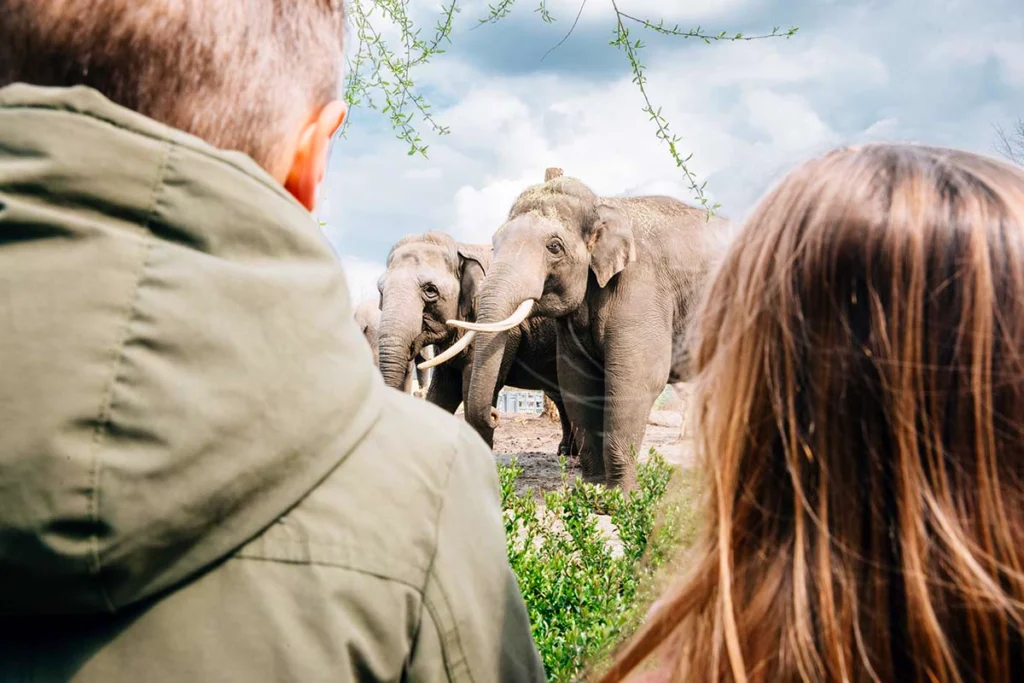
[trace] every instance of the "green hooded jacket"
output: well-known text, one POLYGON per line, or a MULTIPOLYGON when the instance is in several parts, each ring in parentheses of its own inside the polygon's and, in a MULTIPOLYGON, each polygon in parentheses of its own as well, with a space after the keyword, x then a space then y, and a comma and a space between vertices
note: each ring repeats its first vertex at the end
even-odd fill
POLYGON ((427 403, 384 387, 354 320, 343 271, 311 215, 246 155, 224 151, 121 107, 88 88, 45 88, 16 84, 0 89, 0 681, 192 682, 335 681, 542 681, 544 673, 518 586, 507 560, 496 470, 490 451, 464 422, 427 403))

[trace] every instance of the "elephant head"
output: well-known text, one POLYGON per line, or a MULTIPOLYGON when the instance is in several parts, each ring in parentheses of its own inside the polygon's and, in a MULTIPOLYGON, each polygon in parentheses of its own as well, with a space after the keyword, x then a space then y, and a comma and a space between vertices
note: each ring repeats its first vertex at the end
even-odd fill
POLYGON ((372 297, 359 302, 356 306, 354 312, 355 319, 372 351, 375 365, 379 365, 378 342, 379 327, 381 312, 379 308, 379 297, 372 297))
POLYGON ((487 280, 479 295, 476 324, 453 321, 453 326, 480 332, 475 342, 473 378, 466 404, 466 418, 478 429, 494 428, 490 407, 494 384, 499 373, 505 341, 503 333, 533 315, 557 318, 571 315, 583 305, 591 278, 598 288, 605 288, 614 277, 636 259, 634 227, 625 212, 608 202, 600 200, 586 185, 576 179, 559 177, 544 184, 528 188, 515 201, 504 224, 493 235, 493 254, 487 280))
POLYGON ((472 339, 472 334, 465 335, 445 323, 451 319, 475 319, 475 299, 489 262, 490 246, 458 243, 451 236, 441 232, 429 232, 424 234, 409 236, 396 243, 388 255, 385 271, 378 280, 381 314, 379 337, 379 367, 387 385, 400 389, 405 385, 410 362, 428 345, 436 345, 438 351, 448 348, 428 362, 432 366, 443 362, 464 349, 472 339))

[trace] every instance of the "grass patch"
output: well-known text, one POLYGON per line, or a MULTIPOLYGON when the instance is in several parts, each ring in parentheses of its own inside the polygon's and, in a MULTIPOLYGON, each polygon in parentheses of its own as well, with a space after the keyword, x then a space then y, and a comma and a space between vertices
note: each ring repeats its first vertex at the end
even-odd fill
POLYGON ((663 587, 671 561, 692 544, 696 530, 697 483, 693 471, 674 467, 652 448, 649 460, 638 465, 638 487, 630 495, 568 479, 562 458, 563 487, 545 494, 542 506, 530 490, 517 494, 514 486, 522 470, 515 461, 499 468, 509 558, 529 610, 533 631, 550 680, 556 683, 575 680, 587 669, 602 666, 610 653, 640 625, 650 604, 663 587), (613 544, 599 525, 597 513, 607 514, 621 544, 613 544))

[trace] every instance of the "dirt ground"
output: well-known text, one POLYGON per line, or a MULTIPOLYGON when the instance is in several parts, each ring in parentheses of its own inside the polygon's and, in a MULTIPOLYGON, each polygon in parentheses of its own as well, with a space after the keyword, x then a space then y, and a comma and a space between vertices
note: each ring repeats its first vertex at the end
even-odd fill
MULTIPOLYGON (((497 461, 508 464, 514 456, 523 471, 517 482, 517 490, 520 494, 530 489, 540 499, 544 492, 557 489, 562 483, 557 450, 561 437, 561 422, 544 417, 518 414, 502 414, 494 435, 494 453, 497 461)), ((657 402, 649 417, 642 446, 638 451, 639 461, 645 461, 652 446, 669 462, 686 467, 693 465, 693 443, 689 432, 682 438, 681 428, 686 404, 673 391, 667 393, 668 399, 657 402)), ((618 532, 608 515, 595 514, 598 525, 606 537, 613 554, 622 553, 622 545, 618 538, 618 532)), ((567 475, 572 478, 581 473, 577 461, 569 458, 567 475)), ((540 511, 544 508, 543 501, 538 501, 540 511)), ((461 406, 456 414, 462 417, 461 406)))
MULTIPOLYGON (((514 456, 523 472, 519 480, 520 491, 529 488, 538 493, 557 488, 561 482, 557 450, 561 437, 560 423, 544 417, 518 414, 502 414, 494 438, 494 452, 497 460, 507 464, 514 456)), ((638 452, 640 461, 647 459, 650 448, 654 447, 667 461, 687 467, 693 462, 692 440, 688 433, 685 439, 680 438, 683 404, 673 397, 650 414, 643 443, 638 452)), ((578 462, 569 459, 569 477, 579 474, 578 462)))

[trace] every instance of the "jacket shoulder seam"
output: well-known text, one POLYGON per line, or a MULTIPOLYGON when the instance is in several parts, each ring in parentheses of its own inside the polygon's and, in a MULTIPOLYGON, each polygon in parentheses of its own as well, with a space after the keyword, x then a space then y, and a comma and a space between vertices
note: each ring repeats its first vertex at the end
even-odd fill
POLYGON ((297 560, 248 554, 242 551, 230 557, 230 561, 266 563, 304 567, 315 566, 372 577, 384 581, 405 586, 413 590, 422 598, 424 594, 422 588, 419 584, 391 575, 356 566, 349 563, 318 558, 309 558, 297 560))
MULTIPOLYGON (((126 125, 111 117, 104 116, 94 111, 68 110, 42 104, 33 104, 21 103, 0 107, 0 111, 45 111, 58 116, 65 116, 73 119, 81 117, 106 124, 125 132, 193 152, 228 167, 263 186, 285 201, 291 200, 280 189, 260 177, 196 144, 188 140, 178 138, 172 134, 161 135, 126 125)), ((169 133, 180 133, 184 135, 192 135, 167 126, 169 133)), ((199 138, 195 139, 200 142, 207 144, 199 138)), ((159 125, 165 125, 155 121, 159 125)))
MULTIPOLYGON (((125 349, 129 342, 138 313, 139 298, 154 249, 154 242, 145 236, 141 256, 135 275, 132 293, 123 313, 123 325, 121 334, 111 351, 112 358, 109 379, 102 395, 92 439, 92 463, 90 471, 88 514, 92 524, 98 525, 100 516, 102 464, 102 448, 111 423, 117 387, 123 381, 122 368, 125 349)), ((155 178, 145 219, 141 227, 147 236, 150 223, 159 201, 171 155, 172 147, 169 142, 165 141, 161 163, 155 178)), ((114 604, 101 578, 102 561, 98 536, 94 532, 90 538, 90 551, 92 568, 102 600, 109 609, 114 610, 114 604)))

